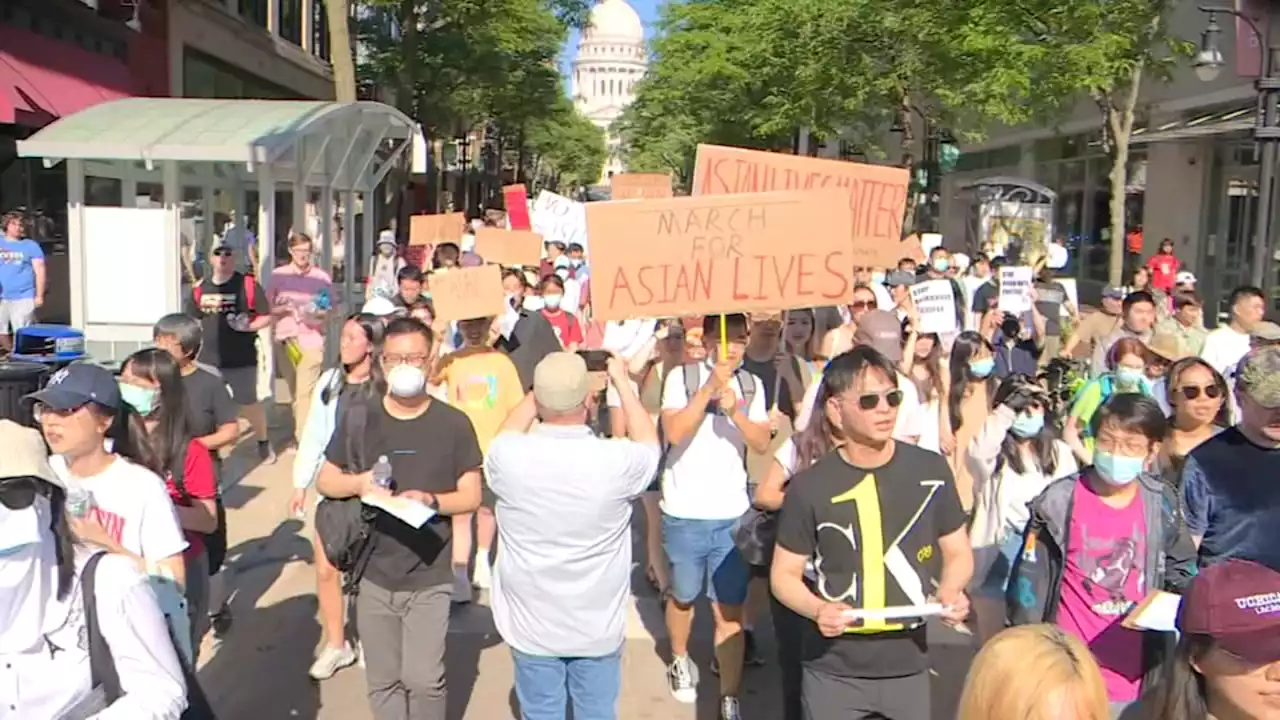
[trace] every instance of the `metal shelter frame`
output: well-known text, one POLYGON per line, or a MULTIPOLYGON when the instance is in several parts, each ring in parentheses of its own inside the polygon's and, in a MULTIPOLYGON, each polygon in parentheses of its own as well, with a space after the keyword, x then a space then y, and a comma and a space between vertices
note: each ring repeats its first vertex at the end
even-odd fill
MULTIPOLYGON (((346 236, 343 299, 351 304, 356 292, 355 275, 360 272, 354 239, 355 193, 364 195, 363 236, 370 243, 375 233, 372 194, 417 136, 419 128, 410 118, 390 106, 372 102, 131 98, 99 104, 57 121, 17 144, 18 156, 43 158, 47 168, 65 160, 67 172, 69 283, 72 324, 86 331, 86 341, 93 340, 86 325, 85 277, 94 270, 84 264, 86 174, 140 179, 154 175, 158 167, 169 234, 164 258, 166 312, 178 312, 182 301, 181 218, 184 185, 200 185, 206 215, 210 214, 216 190, 233 191, 236 222, 244 223, 245 190, 258 189, 258 262, 264 285, 275 265, 276 190, 291 189, 294 225, 301 228, 310 191, 320 190, 318 247, 325 270, 332 268, 334 195, 340 195, 346 236)), ((95 326, 97 340, 150 343, 150 330, 128 326, 95 326)), ((201 238, 191 240, 207 247, 214 229, 206 217, 201 238)))

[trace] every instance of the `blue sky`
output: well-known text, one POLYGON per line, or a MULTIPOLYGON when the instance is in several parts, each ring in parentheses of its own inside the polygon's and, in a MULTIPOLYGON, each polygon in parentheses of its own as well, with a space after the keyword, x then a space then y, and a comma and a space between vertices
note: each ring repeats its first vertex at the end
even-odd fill
MULTIPOLYGON (((636 10, 645 26, 646 38, 652 37, 653 27, 657 20, 660 7, 666 0, 626 0, 636 10)), ((579 35, 578 31, 572 31, 562 53, 561 64, 561 70, 565 80, 565 87, 567 92, 569 87, 568 79, 570 75, 571 62, 575 59, 579 35)))

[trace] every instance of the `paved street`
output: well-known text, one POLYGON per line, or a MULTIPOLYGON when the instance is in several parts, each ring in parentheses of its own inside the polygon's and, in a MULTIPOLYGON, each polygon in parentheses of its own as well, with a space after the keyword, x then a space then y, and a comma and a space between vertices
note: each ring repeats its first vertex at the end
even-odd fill
MULTIPOLYGON (((306 675, 321 636, 316 616, 309 526, 287 516, 292 452, 282 454, 277 465, 252 468, 242 450, 227 460, 228 476, 244 475, 226 494, 235 625, 229 637, 216 649, 206 639, 200 676, 221 718, 359 720, 369 718, 361 670, 354 666, 319 684, 306 675)), ((628 626, 621 717, 625 720, 707 720, 715 718, 715 678, 706 670, 710 646, 708 614, 702 613, 696 629, 693 656, 703 669, 700 705, 696 708, 675 703, 667 692, 660 651, 665 652, 662 618, 657 599, 638 570, 628 626)), ((517 717, 511 685, 511 661, 482 598, 478 604, 454 610, 447 655, 450 720, 502 720, 517 717)), ((970 654, 953 632, 935 645, 936 666, 947 668, 935 684, 936 718, 949 715, 941 708, 952 706, 970 654)), ((744 716, 750 720, 779 717, 776 666, 769 665, 748 671, 743 698, 744 716)), ((767 621, 761 632, 762 642, 769 643, 767 621)))

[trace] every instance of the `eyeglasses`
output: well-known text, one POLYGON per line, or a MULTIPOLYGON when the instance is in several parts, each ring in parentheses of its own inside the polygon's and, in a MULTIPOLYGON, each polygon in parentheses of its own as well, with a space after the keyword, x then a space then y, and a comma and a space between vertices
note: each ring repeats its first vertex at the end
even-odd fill
POLYGON ((384 354, 382 357, 383 366, 388 368, 403 365, 422 366, 426 364, 430 356, 429 354, 423 354, 414 353, 401 355, 389 354, 384 354))
POLYGON ((44 492, 43 483, 33 478, 26 477, 0 479, 0 503, 10 510, 22 510, 30 507, 33 503, 36 496, 44 492))
POLYGON ((900 406, 903 400, 903 392, 896 389, 882 393, 874 393, 859 395, 858 402, 860 408, 867 411, 875 409, 879 406, 882 397, 887 404, 889 408, 896 408, 900 406))
POLYGON ((212 251, 212 255, 216 257, 230 257, 233 253, 232 249, 223 248, 212 251))
POLYGON ((1202 393, 1209 399, 1217 399, 1223 396, 1222 390, 1218 385, 1198 386, 1189 385, 1179 388, 1178 390, 1186 400, 1194 400, 1199 398, 1202 393))
POLYGON ((54 408, 43 403, 37 402, 33 407, 33 418, 38 422, 42 422, 46 417, 53 418, 64 419, 74 415, 88 405, 88 402, 71 408, 65 409, 54 408))
POLYGON ((867 301, 854 301, 850 303, 850 308, 853 310, 863 310, 876 309, 877 305, 876 301, 867 301))

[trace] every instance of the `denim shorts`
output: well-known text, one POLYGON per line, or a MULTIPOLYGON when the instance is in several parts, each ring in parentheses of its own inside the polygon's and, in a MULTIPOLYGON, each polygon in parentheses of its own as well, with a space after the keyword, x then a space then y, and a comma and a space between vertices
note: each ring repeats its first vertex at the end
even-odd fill
POLYGON ((662 518, 663 546, 671 566, 671 593, 676 602, 685 605, 694 603, 705 587, 709 599, 723 605, 742 605, 746 600, 749 578, 749 568, 737 549, 732 534, 738 519, 719 520, 683 519, 670 516, 664 513, 662 518))

